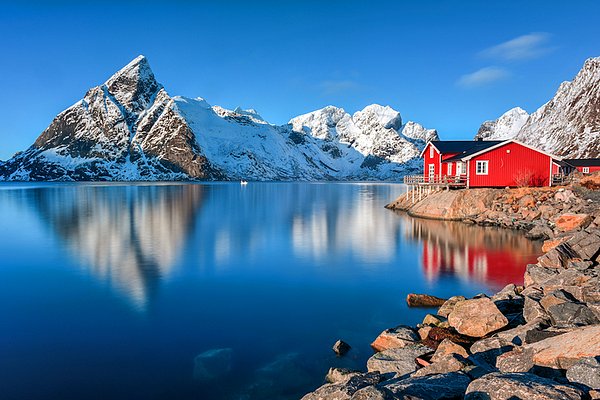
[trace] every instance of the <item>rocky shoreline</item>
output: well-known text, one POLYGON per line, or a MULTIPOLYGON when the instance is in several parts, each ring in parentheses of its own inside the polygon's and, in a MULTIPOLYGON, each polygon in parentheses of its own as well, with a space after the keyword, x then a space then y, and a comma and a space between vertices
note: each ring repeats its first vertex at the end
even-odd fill
MULTIPOLYGON (((426 315, 422 323, 414 327, 402 325, 383 331, 371 345, 376 353, 367 361, 366 372, 335 368, 330 369, 324 385, 304 396, 302 400, 420 399, 424 400, 465 399, 511 400, 516 399, 600 399, 600 213, 597 200, 598 176, 567 187, 535 189, 482 189, 473 194, 453 194, 454 200, 443 207, 405 207, 405 211, 417 216, 425 209, 429 218, 456 219, 483 225, 493 225, 526 230, 529 236, 537 239, 544 238, 544 252, 536 264, 527 265, 523 286, 509 285, 492 296, 481 294, 469 299, 459 296, 443 300, 428 295, 422 299, 428 307, 441 304, 437 312, 426 315)), ((409 295, 408 304, 419 305, 421 299, 419 295, 409 295)), ((401 209, 406 202, 401 197, 388 208, 401 209)), ((448 197, 444 192, 439 192, 438 200, 448 197)))

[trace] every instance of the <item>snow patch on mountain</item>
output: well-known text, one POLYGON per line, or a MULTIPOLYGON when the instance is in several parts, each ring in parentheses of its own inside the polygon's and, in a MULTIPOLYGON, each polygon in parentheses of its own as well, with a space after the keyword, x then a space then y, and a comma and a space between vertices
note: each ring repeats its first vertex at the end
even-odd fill
POLYGON ((516 137, 517 139, 551 153, 570 158, 595 158, 600 156, 600 57, 588 59, 573 81, 562 83, 554 97, 531 115, 516 137))
POLYGON ((475 137, 475 140, 495 140, 512 139, 517 135, 526 122, 530 115, 526 111, 519 107, 515 107, 505 113, 496 120, 489 120, 484 122, 479 129, 475 137))

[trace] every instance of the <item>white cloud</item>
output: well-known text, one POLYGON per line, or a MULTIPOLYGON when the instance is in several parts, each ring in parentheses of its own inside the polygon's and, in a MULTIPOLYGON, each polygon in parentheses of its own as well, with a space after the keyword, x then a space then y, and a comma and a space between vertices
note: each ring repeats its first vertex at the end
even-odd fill
POLYGON ((350 91, 355 90, 361 87, 358 83, 352 80, 328 80, 322 82, 318 85, 323 95, 332 95, 350 91))
POLYGON ((480 69, 472 73, 461 76, 457 83, 459 86, 468 87, 476 87, 481 86, 495 82, 506 78, 510 76, 510 73, 505 69, 500 67, 491 66, 480 69))
POLYGON ((554 50, 554 47, 549 46, 548 42, 550 38, 550 34, 546 33, 532 33, 523 35, 497 45, 484 50, 480 54, 486 57, 507 61, 523 60, 537 58, 546 54, 554 50))

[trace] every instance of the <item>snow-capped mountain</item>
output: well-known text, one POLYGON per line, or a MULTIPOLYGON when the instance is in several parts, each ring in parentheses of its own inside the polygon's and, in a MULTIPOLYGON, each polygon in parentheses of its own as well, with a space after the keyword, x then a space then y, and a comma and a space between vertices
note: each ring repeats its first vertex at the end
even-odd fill
POLYGON ((600 57, 588 59, 573 81, 562 83, 552 100, 545 104, 529 116, 525 111, 517 107, 510 110, 495 121, 487 121, 482 124, 475 138, 481 138, 486 140, 514 138, 553 154, 570 158, 591 158, 600 157, 600 57))
POLYGON ((437 139, 437 133, 413 122, 403 125, 400 114, 389 107, 371 105, 351 116, 341 109, 329 107, 292 119, 289 124, 281 126, 269 124, 255 110, 227 109, 212 105, 200 98, 171 97, 156 80, 146 58, 140 55, 104 83, 88 91, 83 99, 58 115, 29 149, 0 164, 0 180, 208 180, 231 179, 271 180, 398 179, 404 174, 415 172, 420 168, 419 154, 428 139, 437 139))
POLYGON ((511 139, 515 137, 519 132, 528 119, 529 115, 526 111, 519 107, 515 107, 505 113, 496 120, 489 120, 484 122, 479 129, 475 137, 476 140, 494 140, 511 139))
POLYGON ((600 156, 600 57, 596 57, 587 60, 573 81, 562 83, 552 100, 541 107, 531 115, 516 137, 517 139, 538 147, 546 151, 571 158, 592 158, 600 156))

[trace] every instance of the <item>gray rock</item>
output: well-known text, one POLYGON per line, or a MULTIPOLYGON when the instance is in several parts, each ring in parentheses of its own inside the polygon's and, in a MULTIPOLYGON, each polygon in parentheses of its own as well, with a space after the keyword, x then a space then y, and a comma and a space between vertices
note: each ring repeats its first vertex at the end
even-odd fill
POLYGON ((515 372, 529 372, 533 370, 535 363, 534 365, 533 359, 534 353, 532 349, 521 347, 517 347, 512 350, 499 356, 496 361, 496 365, 497 369, 504 373, 515 372))
POLYGON ((350 400, 393 400, 398 399, 390 391, 386 389, 381 387, 372 386, 368 386, 362 389, 361 389, 354 393, 350 400))
POLYGON ((512 342, 503 338, 495 337, 492 337, 483 339, 476 342, 471 346, 470 351, 473 355, 474 360, 485 362, 491 366, 495 366, 497 357, 512 350, 515 346, 512 342))
POLYGON ((418 370, 411 375, 412 377, 416 377, 439 374, 461 371, 470 364, 465 357, 455 354, 450 354, 440 358, 435 362, 418 370))
POLYGON ((561 327, 562 326, 580 326, 591 325, 600 323, 600 321, 594 312, 584 304, 581 304, 570 302, 563 303, 550 306, 547 310, 551 318, 553 325, 561 327))
POLYGON ((581 359, 568 369, 566 373, 567 378, 570 382, 584 385, 588 388, 593 389, 600 390, 600 356, 596 357, 592 357, 581 359))
POLYGON ((545 224, 536 224, 526 233, 526 237, 532 240, 546 240, 552 238, 554 235, 553 231, 545 224))
POLYGON ((448 316, 453 310, 457 303, 467 300, 464 296, 454 296, 450 298, 449 298, 438 310, 437 314, 444 317, 448 317, 448 316))
POLYGON ((229 348, 223 348, 219 349, 214 349, 208 350, 198 355, 194 359, 194 379, 201 381, 211 380, 222 377, 230 372, 232 368, 233 353, 233 349, 229 348))
POLYGON ((581 400, 585 394, 580 389, 567 385, 559 384, 550 379, 539 377, 533 374, 527 373, 491 373, 473 381, 469 385, 466 391, 465 400, 514 400, 518 399, 529 400, 547 400, 556 399, 569 400, 574 399, 581 400))
POLYGON ((325 378, 327 383, 344 383, 353 377, 361 374, 360 371, 353 370, 345 368, 330 368, 325 378))
POLYGON ((374 354, 367 362, 367 368, 369 372, 377 371, 382 374, 389 373, 394 373, 401 376, 414 372, 417 368, 416 358, 433 353, 433 349, 427 346, 420 344, 410 344, 402 348, 393 348, 374 354))
POLYGON ((536 299, 531 296, 525 296, 523 312, 523 317, 527 323, 547 323, 550 321, 550 317, 546 311, 536 299))
POLYGON ((333 350, 338 356, 342 356, 346 354, 351 348, 351 346, 342 340, 337 340, 333 346, 333 350))
POLYGON ((527 343, 526 338, 528 333, 535 330, 539 330, 545 327, 545 325, 541 323, 537 322, 533 322, 518 326, 512 329, 500 332, 495 335, 497 337, 518 346, 527 343))
POLYGON ((402 379, 396 379, 385 382, 380 386, 392 392, 398 399, 431 400, 455 400, 462 399, 465 391, 470 382, 470 378, 465 374, 461 372, 452 372, 450 373, 424 376, 422 377, 413 377, 402 379))
POLYGON ((560 272, 555 268, 548 268, 535 264, 528 264, 526 268, 524 281, 525 281, 526 286, 530 286, 535 285, 539 286, 544 284, 548 280, 552 278, 560 272))
POLYGON ((377 373, 367 373, 352 377, 346 383, 328 384, 323 385, 313 392, 309 393, 302 398, 302 400, 350 400, 355 393, 361 389, 370 386, 376 385, 384 379, 383 376, 377 373))

